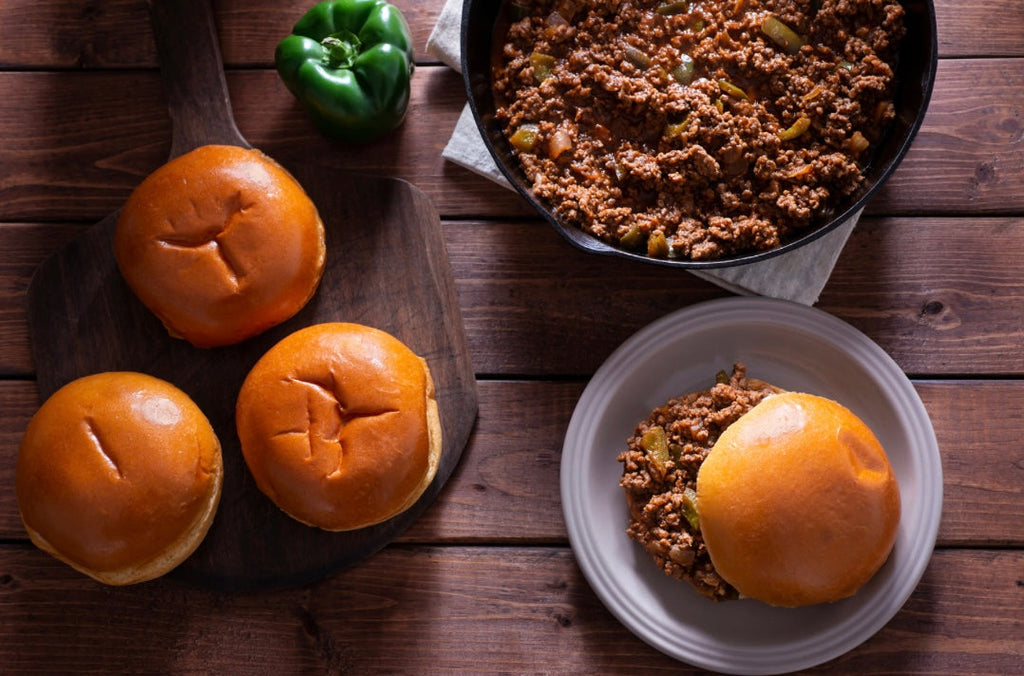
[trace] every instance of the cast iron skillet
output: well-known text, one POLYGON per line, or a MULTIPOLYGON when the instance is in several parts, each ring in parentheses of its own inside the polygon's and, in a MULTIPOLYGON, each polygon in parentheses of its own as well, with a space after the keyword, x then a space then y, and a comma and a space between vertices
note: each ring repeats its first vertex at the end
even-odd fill
POLYGON ((807 230, 774 250, 734 256, 710 261, 697 261, 686 259, 656 259, 610 246, 576 227, 562 222, 534 195, 494 114, 495 107, 490 82, 492 39, 502 0, 464 0, 461 33, 461 66, 469 103, 484 142, 502 173, 522 196, 570 243, 587 252, 617 256, 660 265, 684 268, 709 268, 735 266, 770 258, 805 245, 837 227, 864 206, 893 172, 905 155, 923 120, 932 91, 937 64, 937 39, 933 0, 905 0, 902 4, 906 12, 907 32, 902 44, 897 68, 894 101, 896 116, 875 153, 859 190, 835 206, 833 219, 807 230))

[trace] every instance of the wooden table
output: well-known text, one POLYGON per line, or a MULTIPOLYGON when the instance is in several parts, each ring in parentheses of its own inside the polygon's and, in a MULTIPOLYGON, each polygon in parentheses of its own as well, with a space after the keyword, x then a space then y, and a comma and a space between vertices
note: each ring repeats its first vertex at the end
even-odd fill
MULTIPOLYGON (((78 2, 8 0, 0 5, 0 543, 0 672, 422 673, 581 673, 694 672, 631 635, 601 604, 577 567, 562 519, 558 481, 561 444, 573 407, 592 373, 622 341, 655 318, 726 292, 683 272, 586 256, 570 248, 515 195, 443 159, 440 153, 465 101, 460 77, 425 53, 425 44, 442 2, 398 1, 413 29, 418 58, 409 117, 400 131, 382 143, 350 150, 332 146, 315 134, 271 67, 274 45, 310 3, 225 0, 214 3, 231 97, 240 131, 265 152, 334 153, 345 168, 407 179, 428 194, 441 217, 478 384, 480 417, 460 464, 438 500, 399 540, 363 562, 308 587, 242 594, 196 588, 168 578, 129 588, 107 588, 83 577, 33 547, 24 535, 14 495, 13 468, 22 431, 39 403, 27 331, 26 290, 35 265, 75 235, 119 206, 134 186, 169 155, 170 129, 146 4, 141 0, 78 2)), ((908 373, 932 418, 944 463, 945 498, 936 551, 922 581, 902 610, 874 638, 811 673, 1024 674, 1024 262, 1024 5, 1014 0, 960 2, 937 0, 940 58, 936 87, 926 120, 904 163, 872 203, 838 262, 817 306, 867 333, 908 373)))

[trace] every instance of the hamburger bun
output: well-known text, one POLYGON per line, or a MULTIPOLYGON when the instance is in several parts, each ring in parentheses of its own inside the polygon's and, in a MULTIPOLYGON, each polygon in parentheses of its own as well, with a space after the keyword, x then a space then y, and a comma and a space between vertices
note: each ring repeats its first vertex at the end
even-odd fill
POLYGON ((220 443, 205 415, 185 393, 161 379, 135 372, 106 372, 83 377, 62 387, 44 402, 29 423, 21 443, 16 466, 16 493, 20 514, 31 540, 41 549, 99 581, 111 585, 125 585, 152 579, 172 570, 198 547, 211 525, 221 495, 222 463, 220 443))
POLYGON ((119 215, 114 238, 114 253, 123 278, 142 303, 161 320, 172 336, 185 339, 197 347, 213 347, 238 343, 290 318, 309 302, 320 282, 325 262, 325 231, 316 208, 299 183, 281 166, 260 151, 235 146, 205 145, 172 160, 151 173, 132 193, 119 215))
POLYGON ((803 393, 790 392, 769 396, 723 431, 697 472, 696 498, 700 527, 709 556, 718 574, 744 596, 779 606, 793 607, 835 601, 852 595, 878 571, 889 555, 895 540, 900 514, 900 499, 896 478, 883 448, 866 424, 845 407, 826 398, 803 393))
POLYGON ((258 487, 285 513, 305 524, 330 531, 352 530, 385 521, 411 507, 434 479, 441 454, 441 428, 434 388, 427 364, 398 339, 381 330, 353 323, 324 323, 294 332, 275 345, 254 365, 241 387, 236 409, 236 425, 244 457, 258 487))

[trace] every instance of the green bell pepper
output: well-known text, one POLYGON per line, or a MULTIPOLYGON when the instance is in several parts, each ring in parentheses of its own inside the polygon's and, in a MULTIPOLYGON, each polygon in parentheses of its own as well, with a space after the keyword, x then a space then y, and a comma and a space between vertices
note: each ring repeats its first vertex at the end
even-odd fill
POLYGON ((408 25, 398 9, 384 0, 327 0, 312 7, 295 25, 291 33, 278 44, 275 53, 275 64, 280 77, 291 93, 302 103, 315 126, 327 137, 346 143, 360 143, 378 138, 398 127, 403 120, 410 100, 410 82, 414 69, 412 41, 408 25))

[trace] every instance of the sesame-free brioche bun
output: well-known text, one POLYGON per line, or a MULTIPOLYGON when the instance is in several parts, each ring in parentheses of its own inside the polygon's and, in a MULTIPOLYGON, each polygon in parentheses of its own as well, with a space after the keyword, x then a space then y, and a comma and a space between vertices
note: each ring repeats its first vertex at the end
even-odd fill
POLYGON ((145 178, 132 193, 119 215, 114 238, 114 252, 122 276, 141 302, 159 318, 172 335, 204 348, 238 343, 290 318, 306 305, 319 285, 325 262, 325 231, 316 207, 299 184, 284 168, 258 150, 226 145, 206 145, 173 159, 145 178))
POLYGON ((16 466, 16 493, 20 514, 30 538, 38 547, 98 581, 112 585, 126 585, 153 579, 175 568, 199 546, 214 519, 222 488, 221 445, 206 416, 184 392, 161 379, 135 372, 106 372, 82 377, 62 387, 43 403, 31 420, 22 439, 16 466))
POLYGON ((236 425, 244 457, 258 487, 283 511, 300 522, 329 531, 352 530, 385 521, 411 507, 435 477, 441 454, 441 428, 434 387, 426 362, 395 337, 381 330, 353 323, 323 323, 291 333, 264 354, 247 375, 236 403, 236 425))
POLYGON ((741 595, 779 606, 795 607, 833 601, 854 595, 886 561, 894 544, 900 515, 900 499, 896 479, 885 452, 868 426, 844 406, 824 397, 789 391, 766 398, 724 431, 699 468, 696 492, 701 531, 713 565, 722 578, 735 587, 741 595))

